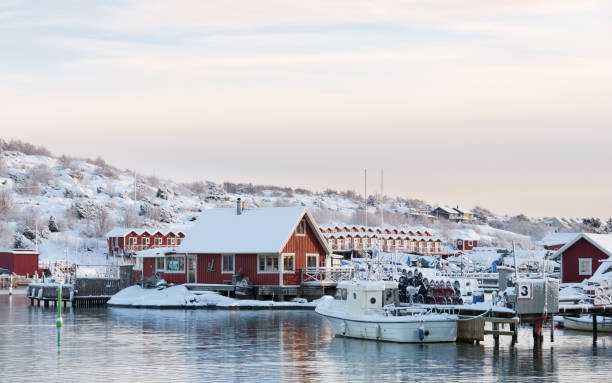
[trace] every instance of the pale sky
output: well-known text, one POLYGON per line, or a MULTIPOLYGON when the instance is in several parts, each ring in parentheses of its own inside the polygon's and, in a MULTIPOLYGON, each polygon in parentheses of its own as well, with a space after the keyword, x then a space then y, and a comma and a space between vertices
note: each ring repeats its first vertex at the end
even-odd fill
POLYGON ((15 138, 46 146, 56 153, 93 157, 100 155, 113 165, 180 181, 205 180, 271 184, 321 190, 325 188, 363 190, 363 168, 369 168, 369 192, 378 190, 380 167, 385 170, 385 195, 425 199, 432 203, 486 207, 498 213, 538 215, 612 217, 612 2, 593 0, 342 1, 338 0, 174 1, 32 1, 0 0, 0 137, 15 138))

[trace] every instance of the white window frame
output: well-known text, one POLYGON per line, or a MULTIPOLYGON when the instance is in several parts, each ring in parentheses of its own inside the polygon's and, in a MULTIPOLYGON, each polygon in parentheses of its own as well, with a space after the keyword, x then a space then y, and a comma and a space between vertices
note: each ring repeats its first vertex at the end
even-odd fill
POLYGON ((235 255, 233 254, 224 254, 223 256, 222 254, 221 265, 221 274, 235 274, 235 255), (232 269, 233 270, 229 271, 224 270, 225 263, 224 262, 224 258, 227 257, 232 257, 232 269))
POLYGON ((306 234, 306 226, 307 224, 305 219, 301 219, 296 228, 296 235, 299 236, 305 236, 306 234), (300 228, 303 224, 303 232, 301 233, 299 232, 300 228))
POLYGON ((154 245, 157 246, 161 246, 163 243, 163 238, 161 237, 154 237, 154 245))
POLYGON ((174 246, 176 243, 176 239, 173 237, 169 238, 167 238, 167 245, 172 246, 174 246))
POLYGON ((594 261, 590 258, 578 258, 578 269, 579 275, 592 275, 592 261, 594 261), (583 271, 582 264, 583 261, 588 261, 589 268, 588 272, 584 270, 583 271))
POLYGON ((468 241, 468 246, 473 247, 473 241, 471 240, 468 241))
POLYGON ((165 262, 166 268, 165 273, 176 274, 184 274, 186 271, 186 261, 185 256, 169 256, 165 257, 165 262), (181 270, 169 270, 167 266, 168 265, 168 261, 173 258, 183 258, 183 269, 181 270))
MULTIPOLYGON (((282 264, 283 270, 283 274, 295 274, 296 270, 296 257, 295 253, 283 253, 281 259, 282 257, 283 266, 282 264), (284 262, 285 258, 292 258, 293 260, 292 262, 293 270, 286 270, 285 267, 284 262)), ((280 268, 280 263, 279 266, 280 268)))
POLYGON ((159 257, 155 258, 155 268, 156 272, 165 272, 165 257, 159 257), (162 259, 163 268, 158 268, 158 260, 162 259))
POLYGON ((306 267, 311 267, 313 266, 308 266, 308 261, 309 257, 316 257, 315 265, 317 265, 313 267, 319 267, 319 254, 317 253, 307 253, 305 254, 306 260, 306 267))
MULTIPOLYGON (((260 270, 260 260, 262 257, 265 258, 276 258, 278 263, 279 256, 276 254, 258 254, 257 259, 257 274, 279 274, 280 263, 279 263, 276 271, 260 270)), ((267 261, 265 261, 264 265, 267 266, 267 261)), ((272 265, 273 263, 275 261, 272 261, 272 265)))
POLYGON ((150 243, 150 237, 142 237, 142 245, 143 247, 147 246, 148 247, 150 243))
POLYGON ((138 242, 138 238, 136 237, 129 237, 128 240, 128 246, 136 246, 138 242), (134 243, 131 242, 133 241, 134 243))

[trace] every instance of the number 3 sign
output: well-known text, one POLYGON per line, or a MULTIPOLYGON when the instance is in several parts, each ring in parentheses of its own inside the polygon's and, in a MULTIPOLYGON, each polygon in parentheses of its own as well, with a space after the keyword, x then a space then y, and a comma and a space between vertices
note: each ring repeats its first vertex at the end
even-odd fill
POLYGON ((518 299, 529 300, 531 300, 533 296, 532 293, 532 284, 529 282, 519 282, 518 285, 518 299))

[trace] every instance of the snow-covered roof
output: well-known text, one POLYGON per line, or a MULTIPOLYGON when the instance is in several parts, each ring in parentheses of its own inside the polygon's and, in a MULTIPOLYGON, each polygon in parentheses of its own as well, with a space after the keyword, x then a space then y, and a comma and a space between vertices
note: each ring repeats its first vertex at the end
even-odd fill
POLYGON ((574 239, 567 243, 553 255, 552 259, 555 259, 560 256, 570 247, 580 240, 585 239, 604 253, 610 258, 612 258, 612 234, 600 234, 582 233, 577 235, 574 239))
POLYGON ((158 232, 162 233, 164 235, 171 233, 183 233, 183 231, 163 230, 159 229, 143 228, 126 228, 116 227, 106 234, 106 238, 115 237, 124 237, 134 231, 137 235, 141 235, 146 232, 147 233, 154 234, 158 232))
POLYGON ((7 253, 15 255, 18 254, 23 254, 30 255, 39 254, 39 252, 37 250, 33 249, 12 249, 8 250, 0 250, 0 253, 7 253))
POLYGON ((217 208, 204 210, 187 233, 186 238, 175 251, 182 253, 238 254, 271 253, 280 253, 302 218, 306 217, 327 254, 331 253, 311 214, 303 207, 267 207, 242 210, 242 214, 238 215, 235 208, 217 208))
POLYGON ((543 246, 562 245, 567 243, 577 237, 581 233, 549 233, 543 238, 538 242, 543 246))
POLYGON ((166 254, 171 253, 175 253, 177 248, 175 247, 160 247, 158 248, 154 248, 138 251, 134 256, 134 257, 139 258, 153 258, 164 257, 166 254))

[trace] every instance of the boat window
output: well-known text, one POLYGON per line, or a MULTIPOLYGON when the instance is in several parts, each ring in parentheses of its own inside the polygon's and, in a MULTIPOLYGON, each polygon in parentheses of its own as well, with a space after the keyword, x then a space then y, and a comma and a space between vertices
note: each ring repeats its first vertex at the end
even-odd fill
POLYGON ((347 289, 341 288, 336 290, 335 299, 338 300, 346 300, 347 298, 347 289))
POLYGON ((356 300, 357 299, 357 295, 354 291, 353 296, 354 300, 356 300))
POLYGON ((372 304, 376 304, 376 298, 372 297, 370 300, 371 305, 372 304))

